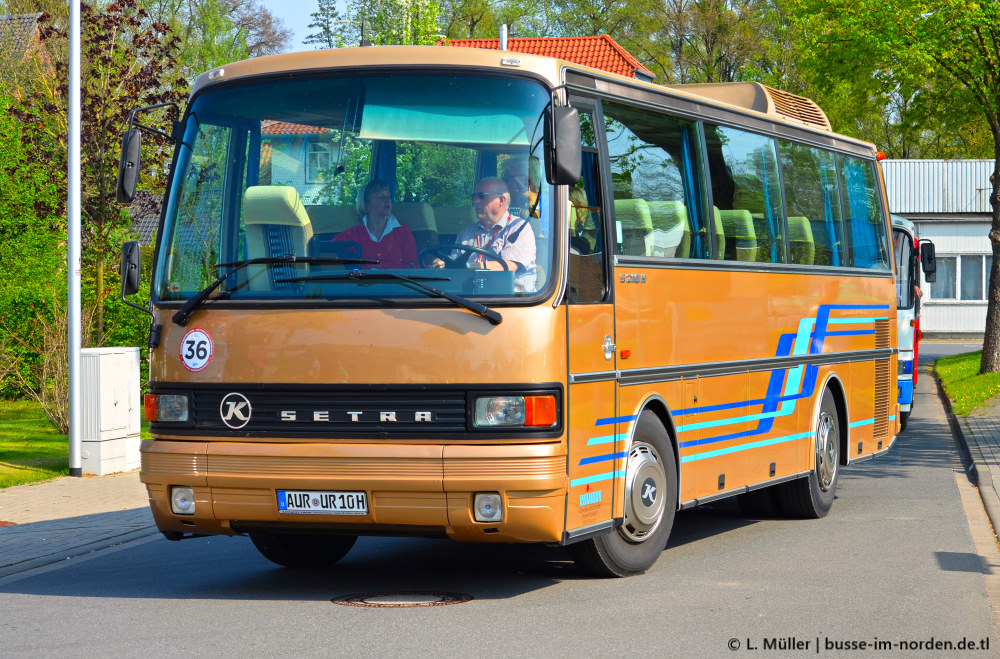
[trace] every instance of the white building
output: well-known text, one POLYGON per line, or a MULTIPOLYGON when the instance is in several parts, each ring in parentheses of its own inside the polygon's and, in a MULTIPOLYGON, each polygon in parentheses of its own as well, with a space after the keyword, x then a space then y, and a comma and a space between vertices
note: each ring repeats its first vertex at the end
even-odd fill
POLYGON ((991 188, 989 180, 994 164, 992 160, 883 160, 882 164, 890 212, 915 222, 921 239, 928 239, 935 244, 937 257, 937 280, 932 285, 922 281, 921 328, 925 336, 950 337, 982 336, 985 327, 988 281, 992 258, 992 248, 988 236, 993 218, 989 198, 991 188))

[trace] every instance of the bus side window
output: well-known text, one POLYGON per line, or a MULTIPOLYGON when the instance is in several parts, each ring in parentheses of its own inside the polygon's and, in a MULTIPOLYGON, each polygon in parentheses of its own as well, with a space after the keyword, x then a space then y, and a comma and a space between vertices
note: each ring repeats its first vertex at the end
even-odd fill
POLYGON ((576 185, 569 188, 567 221, 570 245, 569 250, 569 276, 566 299, 573 304, 597 303, 604 300, 606 293, 607 253, 605 248, 604 221, 601 211, 601 181, 598 168, 598 156, 594 138, 594 126, 590 112, 581 111, 582 159, 581 178, 576 185))
POLYGON ((882 203, 878 193, 880 188, 875 172, 875 163, 848 156, 840 156, 840 170, 850 245, 850 264, 854 267, 886 270, 890 270, 890 262, 882 203))
POLYGON ((619 254, 671 258, 703 258, 707 257, 709 239, 704 204, 703 177, 700 170, 700 140, 696 123, 653 111, 605 101, 603 105, 614 195, 615 230, 619 254))
POLYGON ((705 125, 705 131, 714 206, 718 209, 725 243, 723 258, 729 260, 780 263, 785 261, 785 233, 774 139, 729 127, 705 125))
POLYGON ((788 219, 790 262, 807 265, 844 266, 843 243, 843 213, 837 180, 835 157, 831 153, 809 146, 787 142, 779 141, 779 147, 788 219))

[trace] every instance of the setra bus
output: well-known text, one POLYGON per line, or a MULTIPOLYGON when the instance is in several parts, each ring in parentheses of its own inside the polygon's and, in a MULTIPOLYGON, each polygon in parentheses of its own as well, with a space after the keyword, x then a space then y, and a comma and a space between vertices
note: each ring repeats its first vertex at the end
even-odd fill
POLYGON ((920 240, 915 223, 893 213, 891 217, 892 237, 896 273, 898 361, 898 395, 900 431, 905 430, 913 405, 913 395, 918 377, 919 342, 921 338, 920 319, 920 304, 922 293, 919 288, 921 268, 926 282, 933 283, 936 279, 935 245, 928 240, 920 240))
MULTIPOLYGON (((433 47, 367 47, 270 56, 220 67, 198 77, 186 109, 168 133, 176 142, 151 276, 150 379, 144 406, 153 439, 142 444, 142 472, 156 525, 169 540, 209 534, 247 535, 265 557, 283 566, 314 567, 337 562, 362 535, 436 536, 471 541, 563 544, 586 572, 618 576, 644 572, 665 548, 676 511, 735 495, 754 514, 822 518, 832 506, 841 466, 887 452, 898 430, 894 273, 886 200, 873 146, 832 132, 824 113, 811 101, 753 83, 664 87, 545 57, 500 51, 433 47), (387 191, 392 217, 375 237, 357 195, 371 180, 387 191), (413 247, 408 260, 390 262, 379 246, 392 235, 413 247)), ((127 202, 135 193, 146 108, 139 108, 123 140, 118 196, 127 202)), ((122 258, 123 297, 138 290, 138 246, 126 243, 122 258)))

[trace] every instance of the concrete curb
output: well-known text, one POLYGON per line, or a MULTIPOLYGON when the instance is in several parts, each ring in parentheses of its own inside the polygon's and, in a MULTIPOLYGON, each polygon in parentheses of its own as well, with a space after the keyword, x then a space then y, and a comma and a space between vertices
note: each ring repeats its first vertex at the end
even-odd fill
POLYGON ((966 429, 958 416, 953 413, 950 400, 945 394, 936 372, 932 371, 939 398, 944 406, 952 432, 958 441, 963 465, 971 482, 976 485, 995 535, 1000 531, 1000 498, 994 485, 989 469, 977 469, 977 463, 985 464, 979 444, 975 439, 970 443, 966 436, 966 429))
POLYGON ((85 555, 91 553, 118 546, 137 540, 157 535, 158 531, 154 528, 144 528, 126 532, 121 534, 89 542, 50 554, 6 565, 0 565, 0 579, 13 575, 85 555))

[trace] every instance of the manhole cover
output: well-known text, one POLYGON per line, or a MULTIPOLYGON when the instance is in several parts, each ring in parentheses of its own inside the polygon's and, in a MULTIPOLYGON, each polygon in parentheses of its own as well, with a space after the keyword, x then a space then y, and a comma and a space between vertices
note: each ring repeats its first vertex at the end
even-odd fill
POLYGON ((350 595, 334 598, 330 602, 340 605, 376 608, 398 608, 440 606, 463 603, 473 600, 472 596, 458 593, 424 592, 404 592, 390 593, 369 593, 350 595))
POLYGON ((15 522, 5 521, 0 521, 0 527, 4 527, 13 526, 17 524, 15 522))

